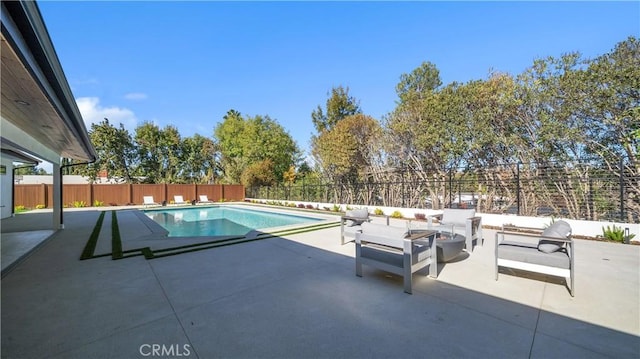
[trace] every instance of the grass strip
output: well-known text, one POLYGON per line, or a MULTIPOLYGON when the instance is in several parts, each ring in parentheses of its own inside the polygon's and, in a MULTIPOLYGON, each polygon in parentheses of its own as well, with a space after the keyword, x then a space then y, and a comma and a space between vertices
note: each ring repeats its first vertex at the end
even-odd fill
POLYGON ((81 255, 80 260, 84 260, 93 258, 98 239, 106 212, 102 211, 92 232, 83 250, 81 255))
POLYGON ((152 251, 149 247, 144 247, 146 248, 142 248, 141 252, 147 260, 155 258, 154 257, 154 255, 152 251))
POLYGON ((216 240, 198 243, 186 245, 167 248, 159 249, 153 252, 157 253, 168 252, 183 249, 198 248, 196 247, 215 245, 226 242, 230 241, 234 241, 247 238, 243 236, 241 237, 234 237, 216 240))
POLYGON ((254 238, 248 239, 243 237, 232 241, 226 241, 214 243, 207 245, 202 244, 202 246, 193 248, 183 249, 178 249, 177 251, 173 251, 169 252, 171 249, 167 249, 163 250, 167 253, 153 254, 152 253, 153 257, 149 259, 152 259, 166 257, 176 255, 204 250, 221 247, 243 243, 255 241, 264 239, 262 238, 254 238))
POLYGON ((117 217, 116 211, 112 211, 112 260, 120 259, 123 257, 122 244, 117 217))

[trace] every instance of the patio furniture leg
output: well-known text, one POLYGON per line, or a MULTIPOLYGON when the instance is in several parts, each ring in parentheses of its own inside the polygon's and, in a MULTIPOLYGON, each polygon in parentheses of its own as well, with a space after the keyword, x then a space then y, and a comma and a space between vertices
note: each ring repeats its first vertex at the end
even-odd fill
POLYGON ((570 261, 570 280, 571 284, 570 293, 573 298, 575 295, 575 290, 574 277, 575 279, 574 266, 575 262, 574 261, 574 247, 572 243, 571 243, 567 246, 569 247, 570 261))
POLYGON ((411 255, 405 252, 403 256, 403 268, 404 272, 403 276, 404 286, 404 292, 409 293, 407 294, 412 294, 412 282, 411 255))
POLYGON ((361 247, 360 243, 357 243, 356 246, 356 262, 355 260, 356 266, 356 276, 361 277, 362 277, 362 271, 361 254, 361 247))
POLYGON ((498 278, 498 235, 500 234, 496 233, 495 236, 495 246, 494 261, 495 279, 497 282, 498 278))
POLYGON ((432 261, 429 265, 429 276, 433 278, 437 278, 438 272, 438 258, 437 243, 436 234, 433 234, 433 236, 429 238, 430 242, 430 249, 432 261))

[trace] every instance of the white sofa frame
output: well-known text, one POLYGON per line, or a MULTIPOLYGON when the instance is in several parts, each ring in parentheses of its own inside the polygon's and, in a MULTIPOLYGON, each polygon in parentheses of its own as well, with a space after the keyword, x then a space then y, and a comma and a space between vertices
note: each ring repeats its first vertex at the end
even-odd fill
POLYGON ((482 222, 481 216, 475 216, 475 210, 463 209, 452 209, 446 208, 441 214, 431 215, 427 217, 427 229, 445 230, 465 236, 465 245, 467 252, 473 252, 473 242, 476 241, 477 245, 481 246, 483 245, 482 222))
POLYGON ((367 207, 360 209, 367 211, 367 216, 358 217, 345 215, 341 217, 341 244, 344 245, 355 240, 355 235, 363 230, 362 229, 361 225, 347 226, 347 221, 366 222, 372 222, 368 212, 367 207), (349 240, 345 239, 349 237, 349 240))
POLYGON ((437 262, 436 231, 421 231, 413 235, 405 235, 404 229, 376 224, 367 224, 363 231, 355 234, 356 251, 356 275, 361 278, 363 265, 371 266, 403 277, 404 291, 412 295, 412 274, 429 265, 429 276, 437 279, 437 262), (417 246, 428 246, 428 249, 421 248, 424 252, 429 251, 428 255, 420 260, 418 253, 414 252, 417 246), (388 229, 396 232, 390 234, 388 229))
POLYGON ((574 251, 574 242, 570 235, 565 239, 554 237, 541 236, 543 229, 532 227, 520 227, 503 225, 501 230, 495 233, 495 280, 498 280, 499 267, 506 267, 560 277, 568 278, 567 283, 570 284, 569 290, 571 297, 575 296, 574 251), (564 243, 564 251, 561 252, 545 253, 539 251, 537 245, 530 242, 506 241, 507 237, 525 238, 541 240, 542 239, 564 243), (527 257, 527 261, 522 261, 503 258, 500 257, 500 246, 508 246, 517 246, 519 251, 523 253, 528 252, 533 255, 527 257), (560 253, 565 254, 568 258, 568 268, 551 265, 548 261, 545 260, 545 255, 559 255, 554 253, 560 253))

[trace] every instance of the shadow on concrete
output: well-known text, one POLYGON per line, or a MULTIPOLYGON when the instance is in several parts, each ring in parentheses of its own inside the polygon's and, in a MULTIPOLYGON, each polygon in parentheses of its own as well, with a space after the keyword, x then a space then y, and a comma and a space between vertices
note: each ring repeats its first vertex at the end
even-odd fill
MULTIPOLYGON (((43 247, 20 264, 2 280, 2 357, 36 358, 141 357, 140 348, 146 344, 188 346, 189 356, 183 350, 181 357, 207 358, 216 357, 243 358, 281 357, 360 358, 416 357, 499 358, 637 358, 640 354, 639 336, 580 319, 589 317, 590 311, 608 311, 623 319, 629 308, 619 307, 617 293, 610 293, 609 308, 604 308, 587 286, 579 292, 583 299, 557 296, 543 284, 519 278, 501 280, 486 290, 506 289, 535 297, 534 306, 414 274, 414 295, 404 294, 401 277, 367 267, 362 278, 356 277, 352 257, 302 242, 337 243, 339 230, 334 228, 285 238, 277 237, 150 260, 139 257, 115 261, 105 258, 83 261, 77 259, 95 223, 95 215, 81 217, 70 214, 67 229, 59 232, 43 247), (568 306, 580 314, 577 318, 562 313, 568 306)), ((482 280, 483 270, 478 267, 477 276, 468 281, 482 280)), ((470 260, 463 263, 470 266, 477 264, 470 260)), ((445 270, 456 270, 453 264, 445 270)))

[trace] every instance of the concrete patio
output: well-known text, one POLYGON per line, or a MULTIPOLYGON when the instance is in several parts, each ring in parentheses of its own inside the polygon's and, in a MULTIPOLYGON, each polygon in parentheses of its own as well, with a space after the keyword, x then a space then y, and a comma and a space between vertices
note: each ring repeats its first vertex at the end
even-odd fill
MULTIPOLYGON (((80 261, 80 256, 100 214, 97 210, 65 211, 65 229, 57 232, 19 263, 4 272, 1 284, 2 358, 136 358, 150 357, 228 358, 373 358, 410 358, 439 357, 476 358, 640 358, 640 246, 576 240, 576 296, 571 298, 563 280, 502 270, 498 282, 494 281, 493 255, 494 231, 484 230, 485 242, 470 255, 462 254, 457 261, 440 266, 438 280, 414 274, 414 295, 404 294, 400 277, 366 267, 362 279, 354 275, 354 244, 339 245, 339 227, 147 260, 142 256, 113 260, 109 256, 80 261)), ((18 215, 2 222, 2 258, 5 262, 5 238, 28 238, 11 232, 44 230, 50 225, 45 212, 18 215)), ((153 239, 153 229, 141 224, 127 210, 118 213, 122 237, 140 236, 142 244, 168 245, 177 239, 153 239)), ((106 232, 98 239, 97 253, 108 251, 109 237, 106 232)))

